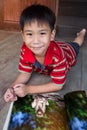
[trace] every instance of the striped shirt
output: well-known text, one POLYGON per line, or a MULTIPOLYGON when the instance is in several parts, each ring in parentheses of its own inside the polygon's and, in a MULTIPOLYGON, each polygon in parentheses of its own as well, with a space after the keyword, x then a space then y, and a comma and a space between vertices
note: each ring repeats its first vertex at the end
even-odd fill
POLYGON ((70 69, 74 64, 75 66, 76 60, 76 54, 73 48, 70 44, 62 42, 57 42, 51 41, 51 42, 47 50, 46 55, 44 60, 44 64, 43 66, 39 64, 36 60, 35 56, 34 55, 31 51, 25 44, 25 43, 22 45, 20 57, 19 67, 19 71, 25 73, 32 73, 32 71, 35 71, 42 74, 50 75, 52 79, 52 81, 56 84, 60 85, 60 86, 64 85, 64 84, 66 80, 66 74, 70 69))

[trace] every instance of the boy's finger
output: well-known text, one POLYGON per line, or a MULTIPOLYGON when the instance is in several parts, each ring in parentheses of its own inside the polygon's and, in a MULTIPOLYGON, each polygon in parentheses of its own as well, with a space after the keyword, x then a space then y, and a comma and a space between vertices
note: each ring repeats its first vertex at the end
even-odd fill
POLYGON ((14 85, 13 88, 13 89, 21 87, 22 84, 16 84, 18 85, 14 85))
POLYGON ((17 96, 16 95, 13 87, 11 87, 10 90, 13 96, 13 98, 17 96))
POLYGON ((14 97, 9 100, 12 101, 17 101, 18 97, 17 99, 17 96, 14 97))
POLYGON ((14 101, 17 101, 18 97, 16 96, 14 99, 14 101))
POLYGON ((17 100, 17 96, 16 96, 13 88, 9 88, 5 94, 4 96, 4 100, 7 102, 12 101, 16 101, 17 100))

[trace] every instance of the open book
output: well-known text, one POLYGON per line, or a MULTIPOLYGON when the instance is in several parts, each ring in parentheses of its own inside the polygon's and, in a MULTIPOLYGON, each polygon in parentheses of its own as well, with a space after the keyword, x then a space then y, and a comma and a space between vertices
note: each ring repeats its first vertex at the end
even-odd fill
POLYGON ((66 94, 62 98, 60 95, 52 93, 48 94, 35 95, 31 96, 29 95, 23 98, 19 98, 16 102, 12 103, 11 103, 9 111, 7 115, 6 121, 4 126, 3 129, 4 130, 87 130, 87 101, 86 92, 84 91, 74 91, 66 94))

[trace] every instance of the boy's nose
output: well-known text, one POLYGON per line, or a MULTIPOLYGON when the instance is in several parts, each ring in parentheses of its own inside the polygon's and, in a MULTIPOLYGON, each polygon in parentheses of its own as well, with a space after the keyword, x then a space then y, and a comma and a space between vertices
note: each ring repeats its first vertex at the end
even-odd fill
POLYGON ((33 41, 35 44, 38 43, 38 37, 34 37, 33 41))

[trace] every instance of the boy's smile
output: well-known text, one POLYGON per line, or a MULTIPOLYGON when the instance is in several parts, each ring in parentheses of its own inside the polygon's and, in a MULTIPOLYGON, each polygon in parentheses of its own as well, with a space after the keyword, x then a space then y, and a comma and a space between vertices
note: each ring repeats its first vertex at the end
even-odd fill
POLYGON ((34 21, 30 24, 25 24, 23 31, 23 39, 26 45, 35 55, 35 56, 40 57, 44 57, 46 53, 46 52, 51 40, 54 40, 55 33, 53 30, 51 33, 51 30, 48 24, 46 23, 39 23, 36 21, 34 21))

